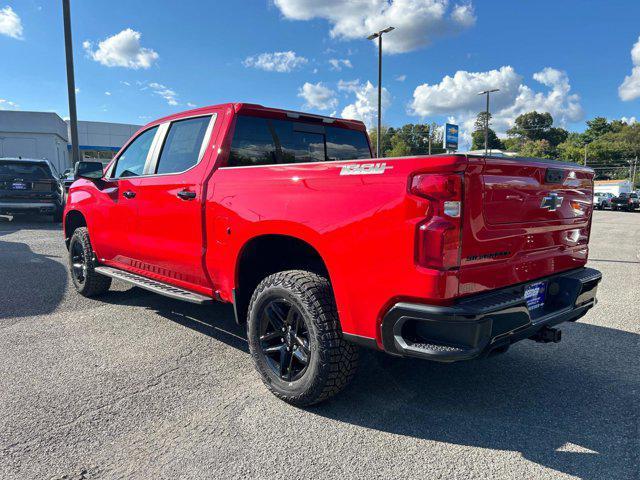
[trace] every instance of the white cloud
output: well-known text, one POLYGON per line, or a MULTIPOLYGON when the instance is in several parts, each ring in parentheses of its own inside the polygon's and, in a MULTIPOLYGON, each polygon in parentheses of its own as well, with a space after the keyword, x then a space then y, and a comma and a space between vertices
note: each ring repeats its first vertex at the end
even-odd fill
POLYGON ((113 94, 109 91, 105 91, 104 93, 106 96, 110 96, 113 94))
POLYGON ((81 92, 81 89, 78 87, 75 88, 75 93, 78 94, 81 92))
MULTIPOLYGON (((368 127, 372 126, 377 117, 377 88, 369 81, 363 84, 358 81, 360 80, 346 81, 341 80, 338 85, 339 90, 351 93, 355 95, 355 101, 344 108, 341 113, 342 118, 355 119, 363 121, 368 127)), ((391 96, 386 88, 383 87, 382 94, 381 104, 383 112, 391 105, 391 96)))
POLYGON ((338 102, 335 91, 327 87, 321 82, 314 84, 307 82, 305 82, 303 86, 299 89, 298 96, 305 100, 305 108, 313 108, 324 111, 337 108, 338 102))
POLYGON ((105 66, 112 67, 123 67, 133 69, 148 69, 159 57, 158 53, 151 49, 142 47, 140 43, 141 33, 128 28, 98 43, 98 48, 94 49, 93 43, 87 40, 83 42, 83 46, 89 57, 105 66))
POLYGON ((638 122, 637 118, 635 116, 627 117, 623 116, 620 120, 623 122, 629 124, 627 125, 631 125, 638 122))
POLYGON ((461 125, 461 132, 465 138, 469 138, 477 114, 485 109, 486 97, 477 95, 480 91, 499 87, 500 91, 491 95, 492 128, 499 134, 504 134, 512 125, 518 115, 534 110, 541 112, 548 112, 553 116, 555 124, 561 125, 582 119, 583 112, 578 95, 572 93, 567 73, 548 67, 532 75, 535 81, 547 87, 547 91, 537 92, 523 83, 523 78, 511 66, 504 66, 499 69, 485 72, 475 72, 457 71, 453 77, 445 76, 440 83, 432 85, 424 84, 416 87, 408 113, 421 117, 437 115, 449 115, 461 125))
POLYGON ((385 53, 401 53, 427 46, 437 38, 456 33, 475 24, 476 19, 472 5, 467 2, 450 6, 449 0, 327 0, 323 1, 313 0, 274 0, 275 4, 286 18, 294 20, 310 20, 314 18, 326 19, 331 25, 330 35, 334 38, 345 39, 362 39, 374 32, 392 25, 397 29, 384 37, 385 53))
POLYGON ((341 71, 343 67, 346 68, 353 68, 353 66, 350 60, 348 59, 340 59, 332 58, 328 60, 332 70, 341 71))
POLYGON ((23 39, 23 28, 21 19, 9 5, 0 9, 0 34, 8 36, 17 39, 23 39))
POLYGON ((404 82, 406 80, 407 76, 408 75, 403 74, 402 75, 398 75, 394 77, 395 80, 400 82, 404 82))
POLYGON ((19 107, 20 106, 16 103, 2 98, 0 98, 0 110, 15 109, 19 107))
POLYGON ((243 62, 244 67, 252 67, 268 71, 273 71, 283 73, 290 72, 306 64, 308 61, 305 57, 299 56, 294 51, 287 51, 283 52, 276 52, 268 53, 266 52, 256 56, 247 57, 243 62))
POLYGON ((120 83, 126 86, 131 86, 131 83, 127 81, 121 81, 120 83))
POLYGON ((174 91, 162 84, 154 82, 152 82, 147 85, 155 94, 165 99, 169 105, 174 106, 179 105, 176 99, 177 95, 175 91, 174 91))
POLYGON ((630 75, 626 76, 623 82, 618 89, 619 97, 624 101, 630 101, 640 97, 640 36, 632 48, 631 53, 633 67, 630 75))
POLYGON ((186 105, 191 108, 196 107, 196 104, 195 104, 191 102, 187 102, 186 105))

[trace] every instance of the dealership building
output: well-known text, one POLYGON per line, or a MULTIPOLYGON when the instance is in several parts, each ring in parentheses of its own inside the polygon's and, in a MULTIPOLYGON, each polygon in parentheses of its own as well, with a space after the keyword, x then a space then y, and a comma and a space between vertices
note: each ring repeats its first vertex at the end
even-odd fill
MULTIPOLYGON (((0 111, 0 157, 14 157, 47 159, 61 172, 71 167, 70 136, 68 123, 55 113, 50 112, 0 111)), ((109 161, 120 148, 141 126, 137 125, 104 122, 78 121, 78 137, 81 160, 98 160, 104 162, 109 161)))

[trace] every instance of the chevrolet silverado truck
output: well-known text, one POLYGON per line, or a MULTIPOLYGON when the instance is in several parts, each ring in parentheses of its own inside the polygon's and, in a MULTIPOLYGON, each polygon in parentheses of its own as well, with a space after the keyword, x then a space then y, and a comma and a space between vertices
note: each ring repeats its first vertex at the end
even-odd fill
POLYGON ((216 301, 233 303, 237 323, 246 325, 249 347, 255 366, 267 388, 281 399, 301 407, 319 402, 339 392, 354 375, 359 347, 367 347, 400 356, 448 362, 472 359, 506 351, 512 343, 525 339, 554 343, 561 339, 556 324, 578 320, 595 304, 600 272, 586 267, 593 203, 593 169, 557 161, 454 154, 374 159, 364 124, 357 121, 325 117, 243 103, 232 103, 197 109, 156 120, 139 130, 104 170, 100 163, 80 162, 64 213, 64 232, 73 283, 80 294, 91 298, 107 292, 113 278, 171 297, 200 304, 216 301))

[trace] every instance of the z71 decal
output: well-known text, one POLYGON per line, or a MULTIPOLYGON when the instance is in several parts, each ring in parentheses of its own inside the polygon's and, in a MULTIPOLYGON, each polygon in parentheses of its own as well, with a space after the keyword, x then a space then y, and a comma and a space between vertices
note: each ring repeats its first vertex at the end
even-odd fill
POLYGON ((354 175, 377 174, 381 174, 385 172, 385 170, 394 168, 391 166, 387 166, 386 163, 368 163, 364 164, 353 164, 345 165, 341 167, 340 175, 354 175))

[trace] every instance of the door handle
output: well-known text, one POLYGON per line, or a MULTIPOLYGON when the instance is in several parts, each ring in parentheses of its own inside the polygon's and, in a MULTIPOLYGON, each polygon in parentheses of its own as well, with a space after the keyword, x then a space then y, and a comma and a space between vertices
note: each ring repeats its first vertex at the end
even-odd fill
POLYGON ((177 193, 178 197, 184 200, 191 200, 196 198, 196 192, 186 190, 182 190, 177 193))
POLYGON ((127 198, 127 199, 131 199, 135 197, 136 195, 136 193, 132 191, 128 190, 124 192, 123 191, 123 196, 127 198))

